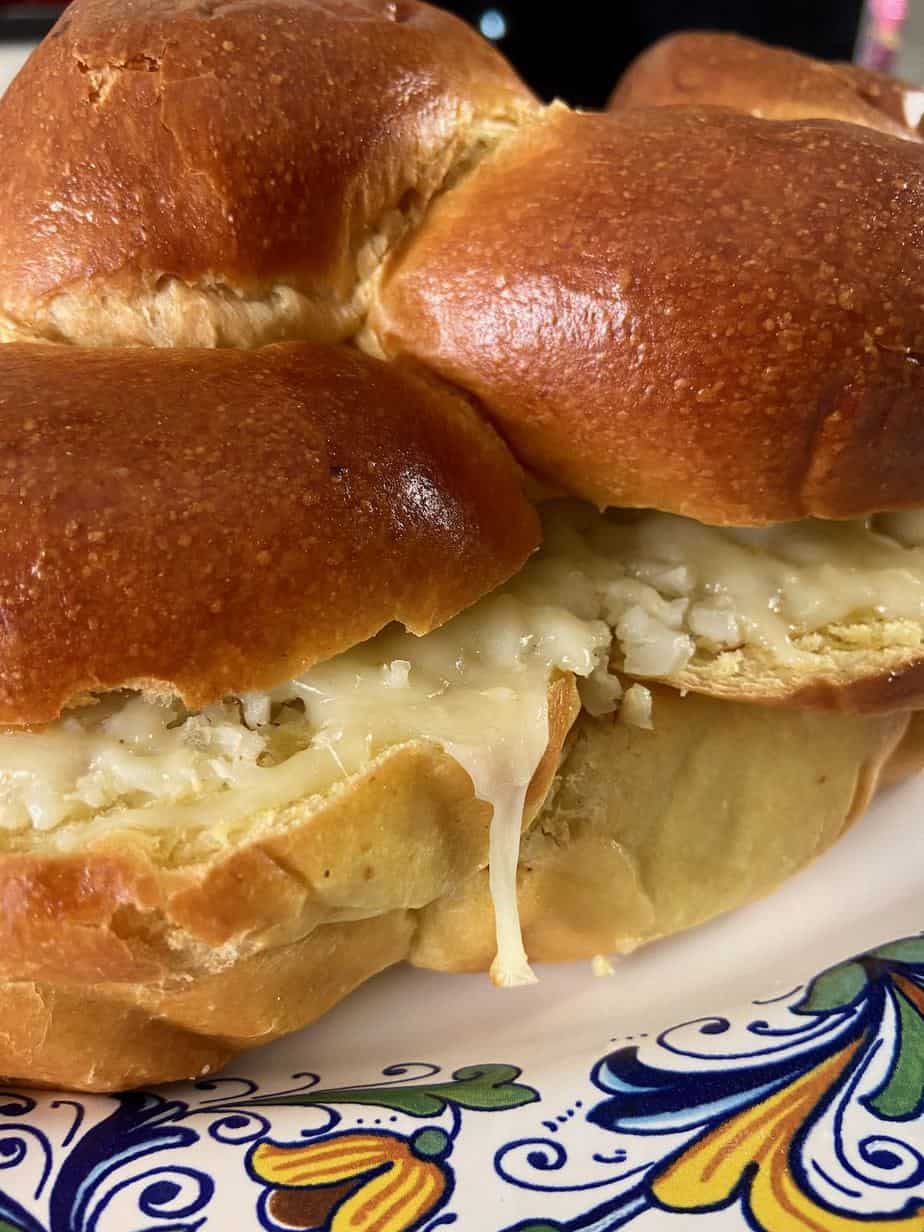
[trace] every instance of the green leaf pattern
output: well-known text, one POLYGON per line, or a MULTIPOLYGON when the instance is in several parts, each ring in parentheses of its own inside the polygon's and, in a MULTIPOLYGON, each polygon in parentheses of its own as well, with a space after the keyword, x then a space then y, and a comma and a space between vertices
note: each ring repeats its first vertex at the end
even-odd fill
POLYGON ((902 992, 896 991, 894 995, 899 1017, 897 1044, 894 1063, 885 1084, 870 1102, 870 1106, 880 1115, 891 1120, 907 1119, 920 1113, 924 1104, 924 1022, 919 1011, 902 992))
POLYGON ((848 1006, 864 991, 867 983, 867 974, 859 962, 851 960, 834 967, 817 977, 810 985, 806 995, 794 1009, 799 1013, 830 1013, 848 1006))
POLYGON ((390 1087, 340 1088, 310 1091, 298 1095, 250 1101, 261 1106, 281 1105, 294 1106, 357 1104, 379 1107, 422 1118, 440 1115, 449 1105, 472 1111, 490 1111, 513 1109, 539 1100, 539 1093, 531 1087, 515 1082, 521 1070, 509 1065, 493 1064, 481 1066, 468 1066, 454 1072, 449 1082, 390 1087))

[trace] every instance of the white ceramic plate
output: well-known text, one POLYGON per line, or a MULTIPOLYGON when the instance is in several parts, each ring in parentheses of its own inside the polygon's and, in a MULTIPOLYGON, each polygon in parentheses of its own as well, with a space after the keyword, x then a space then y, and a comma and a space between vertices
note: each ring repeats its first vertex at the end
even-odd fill
POLYGON ((288 1040, 251 1055, 214 1080, 119 1098, 0 1093, 0 1232, 118 1232, 303 1228, 319 1232, 422 1232, 455 1225, 463 1232, 553 1232, 624 1227, 667 1232, 695 1224, 706 1232, 747 1227, 779 1232, 924 1229, 924 941, 915 936, 924 925, 924 780, 890 791, 836 848, 766 901, 618 963, 615 976, 597 979, 586 963, 543 969, 539 986, 507 992, 494 991, 485 977, 440 976, 400 969, 373 980, 319 1024, 288 1040))
MULTIPOLYGON (((127 1232, 303 1228, 318 1232, 426 1232, 454 1225, 462 1232, 651 1230, 757 1228, 771 1232, 924 1230, 924 943, 915 937, 924 926, 924 780, 888 793, 837 848, 766 901, 619 963, 614 977, 595 980, 587 964, 544 970, 538 987, 500 993, 482 977, 445 977, 398 969, 371 982, 314 1028, 242 1060, 233 1071, 207 1082, 117 1098, 0 1092, 0 1232, 127 1232), (844 959, 879 948, 858 963, 844 959)), ((0 47, 0 91, 24 52, 0 47)))

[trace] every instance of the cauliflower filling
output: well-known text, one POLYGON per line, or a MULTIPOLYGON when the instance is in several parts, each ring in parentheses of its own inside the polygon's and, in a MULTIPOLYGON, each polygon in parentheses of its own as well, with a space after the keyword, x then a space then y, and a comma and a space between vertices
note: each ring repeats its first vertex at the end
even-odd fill
MULTIPOLYGON (((129 824, 153 806, 185 806, 184 823, 197 824, 196 808, 213 796, 223 797, 222 812, 260 808, 269 782, 293 760, 300 765, 299 795, 321 791, 391 745, 422 737, 458 749, 494 749, 505 758, 509 776, 530 776, 510 767, 535 765, 546 744, 545 696, 554 671, 575 673, 585 708, 593 715, 621 712, 624 721, 651 725, 651 697, 641 685, 625 691, 611 664, 636 679, 669 679, 691 664, 757 643, 786 663, 811 658, 818 630, 837 625, 849 642, 850 624, 871 619, 890 621, 915 645, 924 616, 924 513, 913 512, 845 522, 811 520, 759 529, 712 528, 672 515, 651 512, 602 514, 575 502, 545 508, 545 544, 513 579, 446 625, 420 639, 396 627, 264 693, 240 695, 190 714, 177 699, 167 704, 127 692, 106 694, 41 729, 0 731, 0 828, 11 835, 32 829, 45 831, 119 812, 129 824)), ((201 824, 210 825, 214 810, 205 808, 201 824)))

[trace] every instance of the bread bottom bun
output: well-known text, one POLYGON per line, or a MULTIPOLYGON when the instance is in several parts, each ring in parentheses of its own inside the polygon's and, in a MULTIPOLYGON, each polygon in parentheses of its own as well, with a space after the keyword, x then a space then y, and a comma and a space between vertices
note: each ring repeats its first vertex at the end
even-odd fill
MULTIPOLYGON (((748 706, 660 688, 654 691, 654 732, 584 716, 576 727, 548 802, 522 844, 519 873, 520 913, 527 950, 535 961, 559 961, 632 950, 642 944, 680 931, 762 896, 827 849, 866 808, 883 769, 908 728, 907 715, 860 718, 748 706)), ((492 915, 483 872, 421 911, 410 956, 416 965, 449 971, 482 970, 492 955, 492 915)))
POLYGON ((898 782, 924 770, 924 711, 916 711, 911 717, 905 735, 884 769, 881 784, 886 785, 898 782))
POLYGON ((397 910, 366 920, 320 926, 295 943, 251 954, 214 973, 202 972, 161 982, 10 981, 0 983, 0 1073, 21 1084, 99 1092, 114 1091, 213 1073, 244 1050, 267 1043, 318 1018, 365 980, 406 957, 414 925, 411 911, 397 910))
MULTIPOLYGON (((488 807, 474 799, 466 774, 432 744, 394 749, 330 792, 252 826, 234 847, 191 869, 154 863, 155 850, 123 835, 58 854, 8 853, 0 861, 0 1073, 14 1081, 102 1092, 212 1072, 243 1050, 272 1040, 313 1020, 369 976, 402 959, 448 971, 486 969, 494 954, 494 924, 486 872, 488 807)), ((574 713, 573 682, 563 676, 550 693, 550 741, 527 801, 527 818, 544 803, 522 843, 519 899, 531 958, 565 959, 627 949, 699 922, 766 892, 831 844, 868 802, 882 769, 908 727, 907 715, 857 717, 766 709, 656 689, 653 732, 580 715, 560 756, 574 713)))

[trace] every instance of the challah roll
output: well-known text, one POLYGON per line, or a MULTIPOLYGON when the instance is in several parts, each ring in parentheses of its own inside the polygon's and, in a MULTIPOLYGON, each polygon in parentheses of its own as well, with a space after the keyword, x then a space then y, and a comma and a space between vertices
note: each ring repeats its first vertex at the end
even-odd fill
POLYGON ((0 102, 0 339, 35 339, 96 345, 251 346, 288 338, 334 341, 350 336, 362 319, 370 280, 387 251, 415 221, 436 193, 535 106, 530 94, 501 56, 458 19, 417 0, 249 0, 231 5, 198 0, 81 0, 66 12, 0 102))
POLYGON ((878 130, 892 136, 914 140, 924 140, 924 89, 858 65, 822 62, 783 48, 771 47, 738 35, 689 31, 669 35, 641 54, 623 75, 608 104, 613 109, 658 105, 715 104, 769 119, 785 120, 818 119, 838 120, 878 130))
POLYGON ((858 126, 812 121, 783 124, 710 108, 659 108, 590 115, 555 107, 540 121, 522 129, 433 205, 409 244, 388 263, 384 284, 370 317, 372 344, 388 357, 413 356, 480 397, 518 455, 548 481, 601 506, 657 508, 716 525, 761 525, 806 517, 847 518, 924 505, 924 302, 924 161, 917 146, 858 126))
POLYGON ((426 633, 500 583, 523 563, 539 540, 538 519, 521 491, 519 472, 505 448, 462 399, 428 379, 340 348, 292 344, 252 352, 95 350, 13 345, 0 349, 0 519, 6 531, 0 550, 0 723, 35 724, 55 719, 63 708, 98 690, 137 688, 199 707, 233 690, 263 689, 374 634, 396 619, 415 633, 426 633))
POLYGON ((868 710, 920 705, 924 699, 922 604, 916 531, 911 541, 889 538, 885 511, 922 505, 921 476, 924 312, 918 289, 924 277, 924 166, 914 146, 856 126, 775 123, 708 109, 629 110, 605 118, 557 109, 515 136, 435 204, 413 240, 391 260, 370 321, 370 346, 386 356, 413 356, 480 397, 519 456, 546 479, 603 506, 652 508, 623 532, 620 553, 630 574, 649 582, 639 634, 661 640, 676 632, 681 650, 650 672, 680 686, 743 700, 868 710), (873 524, 822 521, 875 515, 873 524))

